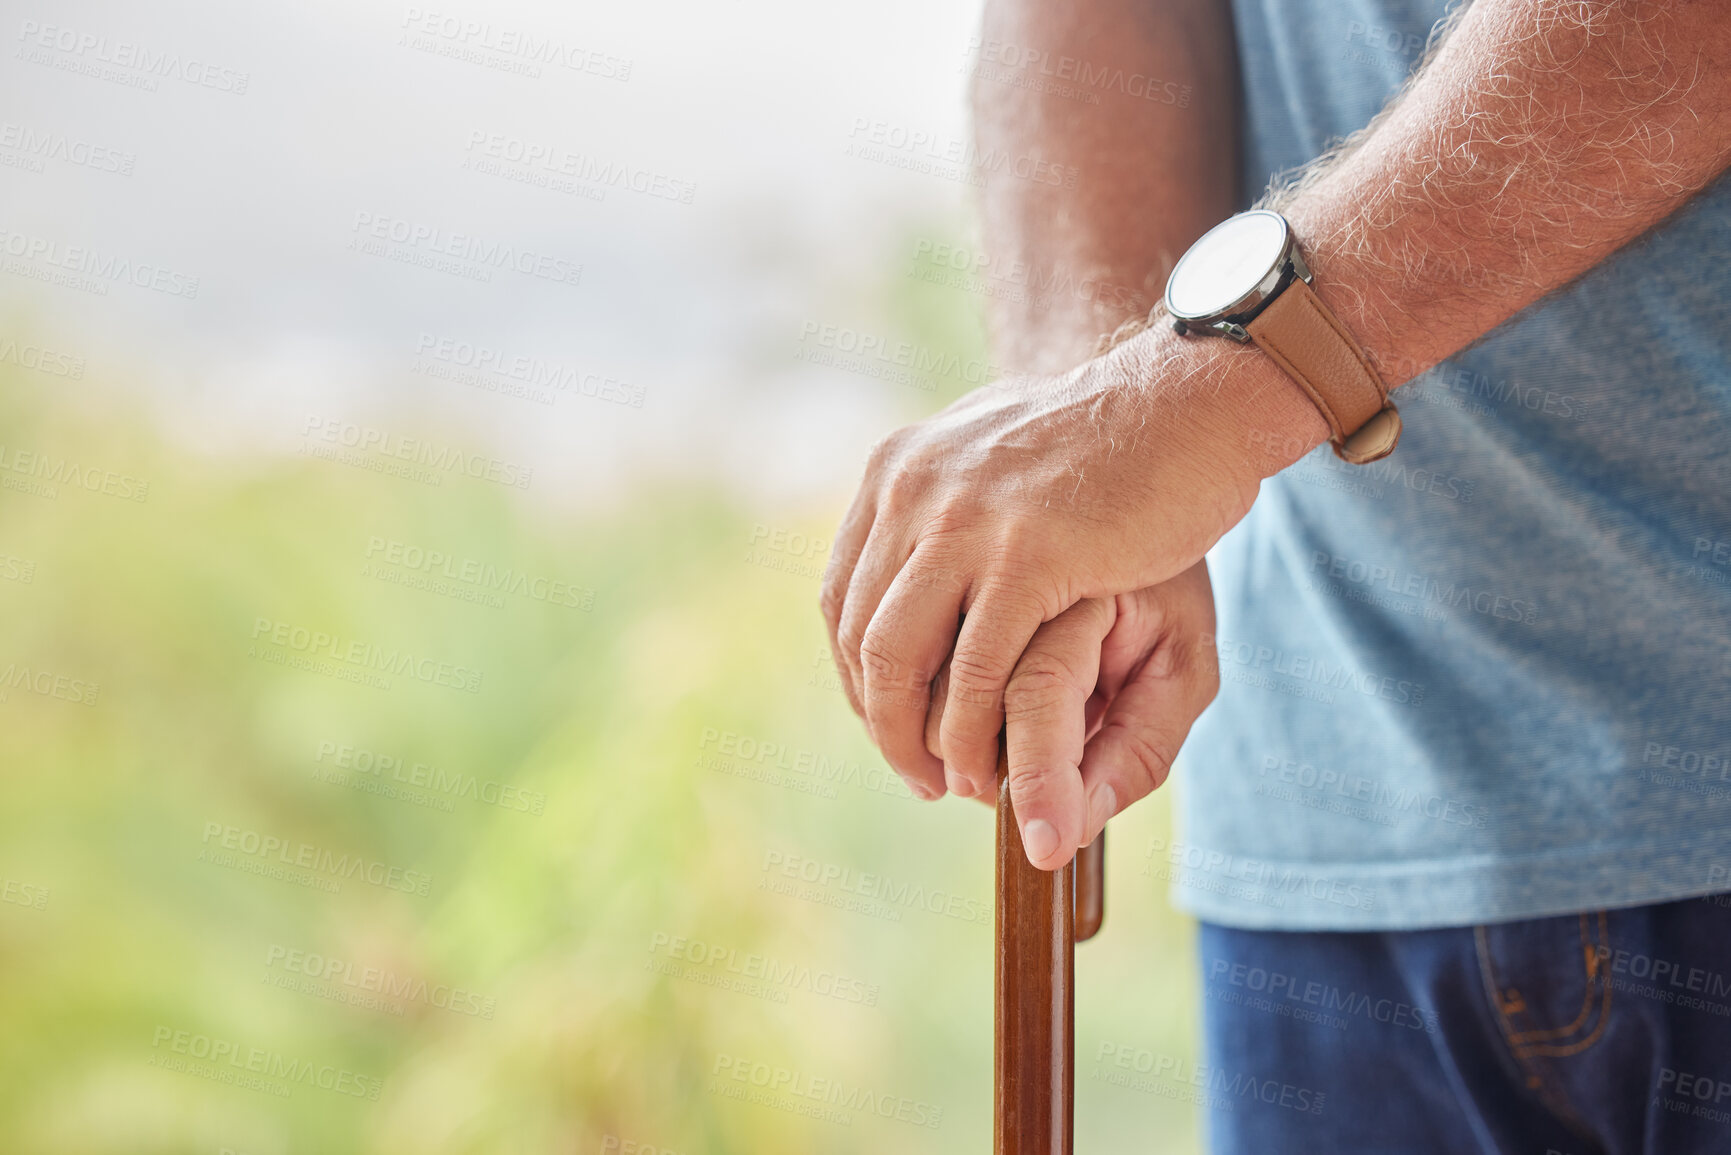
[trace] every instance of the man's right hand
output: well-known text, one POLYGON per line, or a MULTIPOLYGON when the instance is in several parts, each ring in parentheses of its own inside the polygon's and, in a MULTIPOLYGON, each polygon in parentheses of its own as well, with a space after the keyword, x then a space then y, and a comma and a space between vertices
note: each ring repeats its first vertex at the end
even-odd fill
MULTIPOLYGON (((1006 732, 1012 805, 1031 863, 1042 870, 1060 869, 1079 848, 1093 841, 1109 818, 1162 785, 1193 722, 1214 698, 1219 684, 1212 591, 1204 561, 1165 582, 1113 598, 1085 599, 1040 627, 1016 666, 1005 695, 1006 732)), ((936 752, 948 667, 934 691, 926 729, 928 746, 936 752)))

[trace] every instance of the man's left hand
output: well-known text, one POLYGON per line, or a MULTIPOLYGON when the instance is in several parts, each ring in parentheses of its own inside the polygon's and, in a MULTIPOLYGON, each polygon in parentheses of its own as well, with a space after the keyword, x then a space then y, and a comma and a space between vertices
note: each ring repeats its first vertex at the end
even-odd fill
POLYGON ((1157 585, 1195 565, 1210 546, 1248 511, 1263 478, 1322 440, 1327 430, 1317 409, 1265 357, 1232 358, 1222 342, 1185 340, 1167 331, 1151 331, 1058 378, 1016 378, 974 391, 935 416, 890 435, 872 452, 863 484, 840 528, 824 584, 822 603, 844 688, 889 762, 925 797, 980 794, 993 784, 1006 684, 1035 631, 1084 598, 1105 598, 1157 585), (948 659, 950 672, 937 758, 923 736, 934 677, 948 659), (1266 451, 1276 430, 1294 450, 1271 461, 1266 451))

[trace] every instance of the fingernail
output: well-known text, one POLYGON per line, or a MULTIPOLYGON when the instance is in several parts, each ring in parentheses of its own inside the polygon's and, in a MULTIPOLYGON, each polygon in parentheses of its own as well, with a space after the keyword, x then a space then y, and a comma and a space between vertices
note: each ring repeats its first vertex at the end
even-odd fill
POLYGON ((972 785, 955 771, 946 767, 944 774, 946 785, 950 793, 965 798, 972 797, 975 793, 972 785))
POLYGON ((1116 811, 1116 800, 1115 791, 1109 783, 1101 782, 1094 787, 1089 796, 1088 805, 1088 832, 1095 837, 1116 811))
POLYGON ((922 782, 911 779, 906 779, 907 785, 916 798, 925 801, 931 801, 938 797, 938 793, 922 782))
POLYGON ((1022 837, 1025 849, 1030 859, 1034 860, 1047 858, 1057 849, 1059 840, 1055 828, 1043 819, 1035 819, 1025 824, 1022 829, 1022 837))

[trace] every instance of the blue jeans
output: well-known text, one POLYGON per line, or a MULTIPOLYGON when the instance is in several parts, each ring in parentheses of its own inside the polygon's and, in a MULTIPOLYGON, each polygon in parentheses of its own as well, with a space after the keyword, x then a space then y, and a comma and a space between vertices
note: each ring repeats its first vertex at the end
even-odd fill
POLYGON ((1200 931, 1206 1070, 1200 1073, 1214 1155, 1357 1155, 1361 1153, 1543 1155, 1681 1155, 1731 1151, 1731 894, 1678 902, 1474 927, 1398 932, 1313 933, 1238 930, 1204 923, 1200 931))

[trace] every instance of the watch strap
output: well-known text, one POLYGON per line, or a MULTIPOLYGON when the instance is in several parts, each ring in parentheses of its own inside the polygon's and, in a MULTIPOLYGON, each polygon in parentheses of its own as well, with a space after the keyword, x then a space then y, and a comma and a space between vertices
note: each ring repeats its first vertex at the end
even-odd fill
POLYGON ((1329 424, 1334 452, 1349 463, 1362 464, 1381 459, 1394 449, 1402 429, 1399 414, 1387 397, 1388 391, 1362 348, 1302 278, 1296 277, 1245 326, 1246 333, 1306 392, 1329 424))

